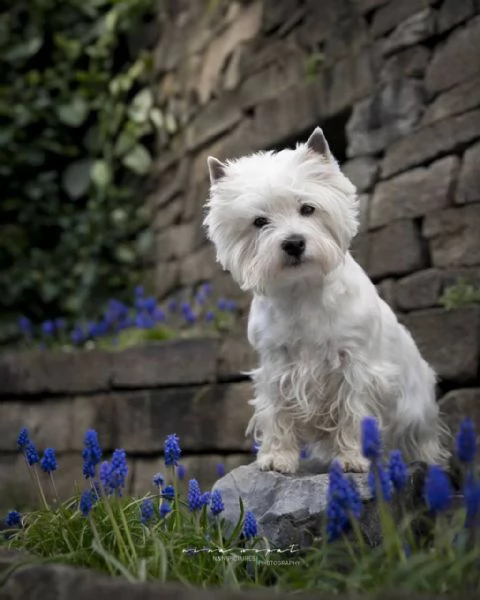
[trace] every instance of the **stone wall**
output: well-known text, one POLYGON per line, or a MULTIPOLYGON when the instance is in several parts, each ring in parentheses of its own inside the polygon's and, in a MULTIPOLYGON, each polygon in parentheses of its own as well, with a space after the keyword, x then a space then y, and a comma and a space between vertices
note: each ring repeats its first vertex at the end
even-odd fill
MULTIPOLYGON (((152 476, 159 471, 165 473, 165 468, 161 460, 164 438, 173 432, 180 436, 187 477, 197 477, 203 485, 211 485, 217 478, 216 465, 221 462, 227 470, 252 461, 252 442, 243 435, 250 415, 250 385, 239 372, 241 366, 250 363, 248 356, 235 352, 235 345, 223 340, 205 338, 160 343, 117 352, 95 350, 70 353, 33 352, 0 354, 0 509, 19 508, 32 502, 34 491, 22 455, 16 450, 16 440, 21 427, 26 426, 39 449, 56 448, 59 466, 54 478, 61 498, 73 495, 75 482, 84 490, 81 453, 85 430, 96 428, 107 459, 114 448, 125 448, 129 461, 128 492, 140 495, 152 490, 152 476)), ((48 496, 52 497, 50 483, 45 475, 44 482, 48 496)))
MULTIPOLYGON (((200 2, 185 0, 168 3, 159 20, 161 42, 157 50, 158 104, 175 118, 175 134, 158 140, 158 156, 149 199, 156 242, 154 256, 156 290, 160 297, 179 290, 190 294, 201 281, 211 280, 219 290, 237 296, 243 309, 249 301, 215 263, 213 247, 206 241, 201 225, 208 184, 206 158, 210 154, 223 159, 262 149, 275 149, 305 139, 317 124, 323 127, 335 155, 358 188, 362 210, 361 228, 351 250, 378 286, 379 291, 409 327, 427 359, 439 371, 441 404, 475 408, 479 401, 480 305, 447 311, 438 304, 444 289, 462 277, 480 286, 480 1, 476 0, 263 0, 220 2, 210 11, 200 2)), ((239 332, 237 345, 245 344, 245 332, 239 332)))

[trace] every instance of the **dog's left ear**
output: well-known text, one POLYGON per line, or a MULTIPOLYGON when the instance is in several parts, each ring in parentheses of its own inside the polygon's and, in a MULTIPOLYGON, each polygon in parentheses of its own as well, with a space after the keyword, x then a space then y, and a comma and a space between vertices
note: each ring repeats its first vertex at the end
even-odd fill
POLYGON ((329 146, 322 130, 320 127, 316 127, 315 129, 308 139, 306 143, 307 147, 314 152, 320 155, 329 159, 333 159, 329 146))
POLYGON ((209 156, 207 160, 209 171, 211 184, 213 184, 223 177, 225 174, 225 165, 220 161, 213 156, 209 156))

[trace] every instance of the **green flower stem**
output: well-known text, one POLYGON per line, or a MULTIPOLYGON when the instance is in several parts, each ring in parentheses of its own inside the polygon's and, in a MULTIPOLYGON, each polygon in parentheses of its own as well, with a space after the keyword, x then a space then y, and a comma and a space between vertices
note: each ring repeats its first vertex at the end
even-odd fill
POLYGON ((102 490, 102 500, 108 515, 111 522, 115 537, 124 562, 127 563, 128 561, 128 549, 122 535, 111 506, 108 498, 106 495, 104 490, 102 490))
POLYGON ((49 510, 49 506, 46 500, 46 499, 40 479, 35 465, 34 464, 31 468, 35 478, 37 487, 38 490, 44 507, 47 511, 49 510))

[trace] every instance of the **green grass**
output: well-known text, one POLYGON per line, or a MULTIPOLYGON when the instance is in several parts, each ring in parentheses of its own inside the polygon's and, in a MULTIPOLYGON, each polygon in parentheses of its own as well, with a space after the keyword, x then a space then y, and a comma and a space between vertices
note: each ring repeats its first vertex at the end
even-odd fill
MULTIPOLYGON (((335 542, 328 542, 325 534, 320 535, 309 549, 275 552, 265 538, 245 539, 242 533, 243 506, 237 527, 231 532, 220 517, 213 517, 204 506, 199 512, 191 513, 176 484, 176 498, 172 504, 173 511, 163 518, 158 516, 147 526, 140 522, 140 507, 143 499, 107 497, 103 495, 86 518, 79 512, 79 495, 62 504, 25 514, 23 529, 8 532, 4 544, 27 552, 33 560, 63 563, 95 569, 133 581, 177 581, 196 586, 220 585, 232 589, 267 586, 284 590, 317 590, 333 592, 380 592, 392 589, 436 593, 467 591, 480 591, 480 547, 477 541, 478 531, 464 528, 465 510, 462 506, 439 518, 434 526, 421 536, 415 535, 412 522, 420 516, 404 512, 403 518, 388 504, 381 502, 378 507, 384 534, 383 543, 375 548, 368 547, 355 522, 351 534, 335 542)), ((149 495, 158 508, 161 496, 149 495)))

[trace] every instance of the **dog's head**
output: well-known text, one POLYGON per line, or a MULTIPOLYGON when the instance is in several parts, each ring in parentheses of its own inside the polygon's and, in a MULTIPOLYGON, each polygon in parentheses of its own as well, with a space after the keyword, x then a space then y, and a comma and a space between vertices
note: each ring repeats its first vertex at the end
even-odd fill
POLYGON ((322 130, 317 127, 306 143, 298 145, 295 150, 288 149, 278 152, 262 152, 223 163, 212 157, 208 159, 211 185, 205 221, 208 236, 215 244, 218 262, 229 271, 242 289, 263 292, 272 286, 286 284, 306 277, 322 277, 340 265, 358 226, 358 205, 353 184, 343 175, 330 151, 322 130))

